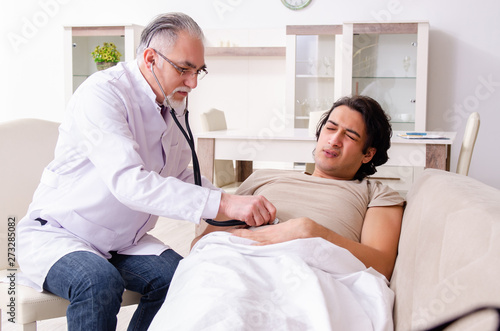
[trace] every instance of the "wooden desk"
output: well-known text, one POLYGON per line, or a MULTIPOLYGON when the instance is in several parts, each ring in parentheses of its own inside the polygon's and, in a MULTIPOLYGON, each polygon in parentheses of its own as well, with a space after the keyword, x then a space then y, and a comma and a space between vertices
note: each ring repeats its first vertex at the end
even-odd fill
MULTIPOLYGON (((307 129, 283 129, 278 132, 266 128, 262 129, 255 129, 229 130, 205 132, 197 135, 197 149, 202 175, 213 182, 214 160, 219 159, 236 160, 237 181, 243 181, 252 173, 252 161, 289 162, 301 162, 310 163, 314 162, 312 154, 316 144, 315 137, 310 136, 307 129)), ((391 140, 391 147, 389 151, 389 160, 385 165, 398 166, 407 166, 433 168, 449 170, 451 145, 456 137, 456 132, 432 132, 446 137, 449 139, 432 139, 408 140, 397 136, 399 132, 395 131, 391 140)))

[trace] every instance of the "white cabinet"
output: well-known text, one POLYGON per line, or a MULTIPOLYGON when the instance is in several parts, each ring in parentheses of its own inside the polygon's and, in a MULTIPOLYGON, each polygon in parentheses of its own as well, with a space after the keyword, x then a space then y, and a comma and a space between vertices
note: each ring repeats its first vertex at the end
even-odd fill
POLYGON ((97 45, 101 45, 105 42, 111 42, 115 44, 118 50, 122 55, 121 61, 129 61, 134 59, 136 54, 136 49, 140 40, 140 35, 143 29, 142 26, 131 24, 116 26, 68 26, 64 27, 64 35, 65 97, 67 102, 76 89, 88 76, 97 71, 96 66, 92 58, 91 53, 97 45))
MULTIPOLYGON (((343 38, 345 49, 343 64, 347 70, 346 75, 342 77, 343 81, 344 94, 358 94, 371 96, 378 101, 391 118, 391 124, 394 131, 426 131, 426 126, 429 26, 427 22, 411 22, 407 23, 343 23, 343 38)), ((373 176, 399 192, 404 196, 414 181, 422 171, 423 167, 385 165, 377 168, 377 172, 373 176)), ((392 151, 394 159, 401 157, 393 146, 392 151)))
POLYGON ((422 173, 424 167, 402 166, 395 166, 386 165, 377 167, 377 172, 370 177, 371 179, 378 180, 383 183, 387 185, 393 189, 397 191, 404 197, 417 177, 422 173))
POLYGON ((404 131, 415 130, 424 131, 426 126, 428 47, 429 24, 425 22, 413 22, 409 23, 345 23, 341 25, 313 26, 287 26, 287 97, 286 102, 288 115, 295 117, 294 126, 300 128, 307 127, 309 111, 328 110, 336 99, 342 96, 358 94, 368 95, 379 101, 391 118, 393 129, 404 131))

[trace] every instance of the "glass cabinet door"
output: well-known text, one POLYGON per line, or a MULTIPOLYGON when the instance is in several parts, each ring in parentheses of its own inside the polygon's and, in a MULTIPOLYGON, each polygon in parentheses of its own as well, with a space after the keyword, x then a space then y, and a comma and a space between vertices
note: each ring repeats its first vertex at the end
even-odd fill
POLYGON ((104 42, 113 43, 117 46, 118 51, 122 54, 121 61, 130 61, 134 59, 140 37, 143 27, 135 24, 128 24, 117 26, 64 26, 64 33, 65 98, 67 102, 71 96, 81 83, 93 73, 97 71, 96 65, 92 58, 91 53, 97 45, 102 45, 104 42))
POLYGON ((351 80, 351 94, 356 95, 366 95, 376 99, 390 116, 393 129, 397 131, 425 130, 427 66, 427 35, 423 38, 418 34, 428 34, 428 28, 421 29, 419 23, 355 23, 344 25, 344 33, 352 33, 352 63, 348 64, 352 69, 351 80))
POLYGON ((295 72, 295 127, 300 128, 305 128, 308 124, 309 113, 312 111, 325 110, 329 108, 333 102, 335 63, 335 35, 301 35, 296 37, 297 47, 296 51, 295 72))
POLYGON ((125 52, 124 45, 125 44, 124 35, 108 35, 106 36, 73 36, 72 41, 73 51, 72 55, 73 71, 73 93, 77 89, 84 80, 97 71, 96 65, 91 55, 96 46, 100 45, 102 46, 104 42, 116 44, 117 49, 122 55, 121 61, 123 61, 125 52))
POLYGON ((335 100, 336 68, 336 52, 338 52, 338 40, 342 30, 342 26, 287 26, 287 85, 287 110, 293 118, 293 127, 298 128, 307 128, 309 123, 309 114, 313 111, 320 111, 329 109, 335 100))

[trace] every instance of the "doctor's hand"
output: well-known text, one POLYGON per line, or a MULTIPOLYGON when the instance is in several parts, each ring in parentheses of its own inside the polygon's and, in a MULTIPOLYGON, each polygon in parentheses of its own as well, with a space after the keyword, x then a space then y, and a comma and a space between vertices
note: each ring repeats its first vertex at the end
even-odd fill
POLYGON ((270 222, 274 221, 276 214, 276 209, 273 204, 268 201, 265 197, 256 195, 257 196, 245 196, 233 195, 225 193, 222 193, 219 209, 216 220, 220 221, 231 220, 240 220, 251 226, 258 226, 270 223, 270 222))

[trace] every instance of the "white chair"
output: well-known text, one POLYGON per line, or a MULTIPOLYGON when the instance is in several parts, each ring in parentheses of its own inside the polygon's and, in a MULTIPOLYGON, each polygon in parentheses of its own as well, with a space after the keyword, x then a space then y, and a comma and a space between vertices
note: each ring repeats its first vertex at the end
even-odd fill
MULTIPOLYGON (((15 270, 20 271, 18 264, 10 265, 8 252, 13 252, 16 247, 12 245, 14 227, 9 225, 9 219, 16 223, 25 215, 41 176, 44 167, 53 159, 55 146, 58 135, 59 123, 36 119, 22 119, 0 123, 0 180, 2 187, 0 194, 0 246, 3 253, 0 263, 0 279, 4 279, 6 275, 11 273, 15 270)), ((36 330, 36 321, 62 317, 66 315, 66 311, 69 301, 47 292, 39 292, 29 287, 18 284, 0 283, 0 310, 4 310, 10 318, 9 312, 15 312, 15 322, 22 325, 22 330, 36 330), (15 310, 8 305, 13 301, 15 305, 15 310), (16 292, 10 292, 9 288, 16 292)), ((139 303, 141 294, 126 290, 123 296, 122 306, 131 305, 139 303)))
MULTIPOLYGON (((316 133, 316 129, 319 121, 324 113, 328 111, 329 110, 324 110, 322 111, 312 111, 309 113, 308 132, 310 136, 314 136, 315 138, 316 133)), ((315 164, 313 163, 306 163, 305 170, 305 172, 309 174, 313 174, 315 168, 315 164)))
MULTIPOLYGON (((232 160, 214 160, 214 184, 218 187, 222 188, 226 193, 234 194, 241 183, 236 181, 236 177, 234 165, 232 160)), ((211 109, 208 111, 201 114, 202 125, 203 131, 214 131, 225 130, 227 129, 227 125, 224 112, 216 109, 211 109)))
POLYGON ((479 128, 480 124, 480 116, 478 112, 474 112, 470 114, 466 124, 464 135, 458 160, 456 173, 468 176, 469 168, 473 152, 474 147, 478 133, 479 128))

